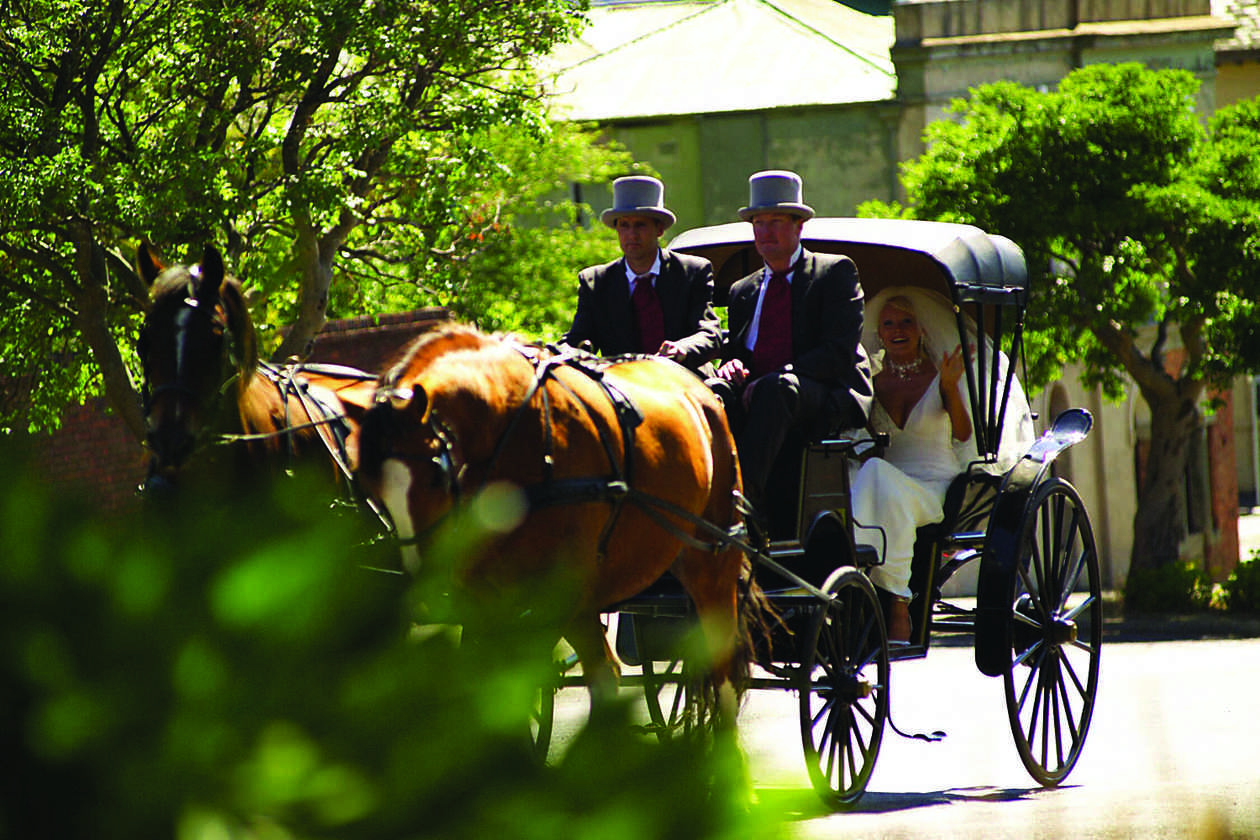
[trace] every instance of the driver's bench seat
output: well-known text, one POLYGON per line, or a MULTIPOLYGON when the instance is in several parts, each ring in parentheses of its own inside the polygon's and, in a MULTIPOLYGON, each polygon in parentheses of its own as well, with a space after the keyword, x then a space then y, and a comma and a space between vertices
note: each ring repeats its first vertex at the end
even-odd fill
MULTIPOLYGON (((836 568, 843 565, 870 566, 881 562, 877 550, 871 546, 854 546, 852 538, 849 474, 851 439, 839 434, 806 442, 800 435, 789 435, 771 472, 767 486, 767 510, 762 513, 768 525, 771 557, 781 558, 792 571, 813 585, 820 586, 836 568)), ((761 580, 763 588, 775 588, 777 582, 761 580)))

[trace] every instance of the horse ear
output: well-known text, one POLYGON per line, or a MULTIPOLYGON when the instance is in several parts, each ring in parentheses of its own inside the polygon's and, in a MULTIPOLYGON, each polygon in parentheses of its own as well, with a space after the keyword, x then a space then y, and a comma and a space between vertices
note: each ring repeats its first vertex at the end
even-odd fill
POLYGON ((225 271, 222 257, 216 248, 212 245, 207 245, 200 265, 200 281, 197 293, 197 299, 202 305, 211 306, 218 300, 225 277, 225 271))
POLYGON ((159 260, 149 242, 141 242, 137 252, 137 272, 147 286, 151 286, 166 267, 159 260))
MULTIPOLYGON (((258 364, 256 336, 252 321, 249 315, 244 293, 239 282, 232 278, 225 278, 217 287, 226 317, 228 330, 231 336, 232 352, 237 368, 243 372, 251 372, 258 364)), ((249 380, 247 376, 242 378, 243 384, 249 380)))

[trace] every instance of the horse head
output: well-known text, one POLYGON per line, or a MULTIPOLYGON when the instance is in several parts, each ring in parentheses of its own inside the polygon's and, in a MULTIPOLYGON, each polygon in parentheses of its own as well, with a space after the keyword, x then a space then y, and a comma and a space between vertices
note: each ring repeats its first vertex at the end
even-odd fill
MULTIPOLYGON (((465 374, 471 369, 502 372, 501 356, 493 355, 502 345, 476 330, 459 324, 435 327, 414 340, 378 381, 373 404, 364 417, 360 434, 358 478, 367 491, 387 506, 401 540, 410 541, 426 533, 461 501, 470 457, 480 461, 503 416, 503 407, 492 407, 465 374)), ((413 548, 409 548, 404 557, 409 566, 418 561, 413 548)))
POLYGON ((138 252, 138 273, 150 288, 150 300, 137 347, 144 375, 143 389, 147 444, 151 454, 148 487, 170 482, 215 424, 221 412, 235 411, 257 365, 256 339, 240 282, 225 274, 222 257, 213 246, 207 246, 199 266, 164 266, 145 243, 138 252))

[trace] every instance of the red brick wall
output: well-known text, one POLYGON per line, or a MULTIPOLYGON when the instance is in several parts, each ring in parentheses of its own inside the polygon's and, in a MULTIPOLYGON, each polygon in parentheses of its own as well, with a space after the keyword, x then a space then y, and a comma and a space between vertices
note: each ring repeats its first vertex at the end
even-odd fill
POLYGON ((32 437, 31 457, 35 473, 58 492, 79 495, 109 513, 120 512, 137 501, 136 490, 145 477, 146 463, 145 452, 120 417, 108 411, 103 398, 68 408, 64 416, 62 428, 52 435, 32 437))
POLYGON ((442 308, 427 308, 404 313, 344 319, 328 323, 317 338, 310 360, 314 362, 332 363, 351 366, 374 373, 380 373, 398 352, 402 350, 411 339, 435 323, 449 319, 449 312, 442 308))

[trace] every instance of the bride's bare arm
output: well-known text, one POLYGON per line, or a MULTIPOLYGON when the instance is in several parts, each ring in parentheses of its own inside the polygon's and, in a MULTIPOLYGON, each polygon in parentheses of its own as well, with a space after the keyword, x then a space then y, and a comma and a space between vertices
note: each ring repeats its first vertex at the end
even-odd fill
POLYGON ((973 431, 971 421, 965 405, 959 385, 963 373, 964 363, 961 346, 957 346, 953 352, 948 354, 942 359, 939 382, 942 400, 951 421, 952 435, 955 440, 962 442, 969 440, 973 431))

